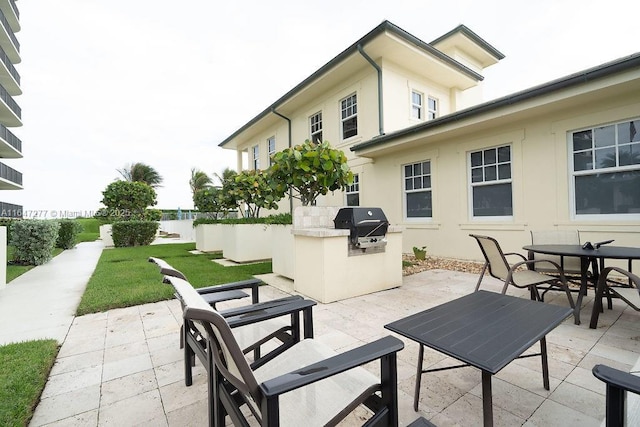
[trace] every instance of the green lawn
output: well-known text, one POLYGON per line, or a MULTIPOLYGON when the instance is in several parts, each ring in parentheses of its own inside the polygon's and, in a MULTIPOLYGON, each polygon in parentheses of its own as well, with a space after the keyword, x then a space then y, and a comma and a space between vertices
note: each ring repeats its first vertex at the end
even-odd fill
POLYGON ((58 346, 56 340, 38 340, 0 346, 0 426, 18 427, 27 426, 47 380, 51 368, 58 352, 58 346))

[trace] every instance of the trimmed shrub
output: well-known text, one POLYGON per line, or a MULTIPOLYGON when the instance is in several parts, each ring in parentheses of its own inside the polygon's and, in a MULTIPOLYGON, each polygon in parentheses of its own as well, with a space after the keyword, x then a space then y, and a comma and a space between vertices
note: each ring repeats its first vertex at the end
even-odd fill
POLYGON ((52 253, 56 243, 60 226, 59 221, 39 220, 21 220, 12 224, 10 242, 15 247, 14 256, 14 262, 32 265, 41 265, 49 261, 52 257, 52 253))
POLYGON ((9 241, 11 234, 11 229, 13 224, 18 221, 20 221, 23 219, 11 218, 0 218, 0 226, 5 226, 7 229, 7 238, 9 241))
POLYGON ((112 236, 115 247, 124 247, 149 245, 155 238, 160 223, 153 221, 120 221, 112 224, 112 236))
POLYGON ((59 220, 60 226, 58 233, 58 237, 56 243, 56 247, 64 249, 71 249, 75 246, 77 237, 79 233, 83 231, 83 227, 78 221, 74 220, 65 220, 59 220))

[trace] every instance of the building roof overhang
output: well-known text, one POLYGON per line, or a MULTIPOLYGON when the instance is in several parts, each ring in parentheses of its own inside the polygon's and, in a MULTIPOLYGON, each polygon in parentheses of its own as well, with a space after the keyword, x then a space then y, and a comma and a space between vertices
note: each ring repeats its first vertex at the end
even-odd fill
POLYGON ((640 93, 640 52, 512 94, 425 122, 421 124, 376 137, 353 146, 351 150, 360 156, 375 158, 389 153, 408 149, 420 144, 439 141, 512 123, 516 121, 577 107, 589 102, 596 102, 600 99, 625 95, 631 93, 640 93))

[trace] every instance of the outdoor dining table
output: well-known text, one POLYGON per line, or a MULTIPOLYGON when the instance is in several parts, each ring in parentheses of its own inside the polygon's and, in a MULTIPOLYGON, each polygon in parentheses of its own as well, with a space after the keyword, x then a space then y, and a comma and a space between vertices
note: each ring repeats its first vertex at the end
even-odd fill
MULTIPOLYGON (((577 299, 576 305, 577 309, 576 324, 580 324, 580 310, 583 298, 587 294, 588 278, 588 270, 589 264, 592 264, 592 279, 595 287, 599 274, 599 268, 604 266, 604 259, 624 259, 630 261, 640 259, 640 248, 636 247, 627 247, 603 245, 598 248, 591 249, 587 249, 580 245, 546 244, 541 244, 537 245, 529 245, 522 247, 529 252, 529 258, 532 258, 531 253, 536 253, 572 257, 579 257, 581 261, 581 284, 577 299)), ((631 269, 631 265, 629 265, 629 270, 631 269)))
POLYGON ((418 410, 421 376, 425 373, 470 366, 474 366, 482 371, 483 420, 485 426, 493 426, 492 389, 490 378, 515 359, 521 357, 541 356, 544 388, 549 391, 549 376, 546 343, 546 335, 574 312, 571 308, 481 290, 385 325, 385 328, 415 341, 420 345, 419 350, 414 400, 414 411, 418 410), (423 370, 424 345, 465 363, 461 365, 423 370), (539 340, 541 353, 521 355, 539 340))

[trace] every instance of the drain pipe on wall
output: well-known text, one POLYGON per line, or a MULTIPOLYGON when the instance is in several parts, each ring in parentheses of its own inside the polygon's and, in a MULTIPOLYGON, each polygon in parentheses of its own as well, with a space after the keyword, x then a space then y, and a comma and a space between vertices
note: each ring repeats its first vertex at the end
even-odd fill
POLYGON ((360 54, 375 68, 377 72, 378 88, 378 109, 379 131, 379 135, 384 135, 383 117, 383 101, 382 103, 383 96, 382 73, 381 67, 370 57, 363 51, 362 45, 358 44, 357 48, 360 54))
MULTIPOLYGON (((287 121, 288 125, 288 147, 291 148, 292 146, 291 120, 287 117, 281 114, 274 109, 276 108, 271 108, 271 112, 287 121)), ((289 193, 289 201, 290 213, 293 217, 293 204, 292 191, 290 188, 289 193)))

